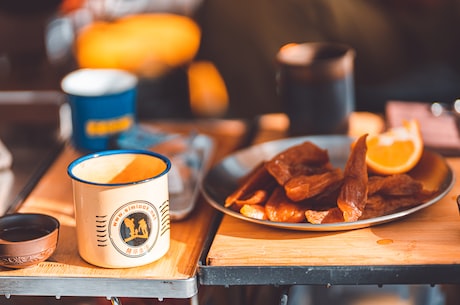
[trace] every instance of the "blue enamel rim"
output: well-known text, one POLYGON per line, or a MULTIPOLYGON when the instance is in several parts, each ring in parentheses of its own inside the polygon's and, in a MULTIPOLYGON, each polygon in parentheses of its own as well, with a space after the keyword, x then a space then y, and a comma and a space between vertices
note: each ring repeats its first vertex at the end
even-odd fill
POLYGON ((83 183, 101 186, 112 186, 127 185, 143 183, 162 176, 168 173, 171 168, 171 161, 166 156, 150 151, 146 150, 130 149, 120 149, 118 150, 110 150, 92 153, 88 154, 77 159, 70 163, 67 169, 67 173, 71 178, 75 180, 83 183), (76 177, 73 173, 74 168, 81 163, 90 159, 113 155, 117 154, 136 154, 149 155, 160 159, 166 164, 166 168, 163 172, 158 175, 151 177, 147 179, 136 181, 128 183, 98 183, 89 181, 76 177))

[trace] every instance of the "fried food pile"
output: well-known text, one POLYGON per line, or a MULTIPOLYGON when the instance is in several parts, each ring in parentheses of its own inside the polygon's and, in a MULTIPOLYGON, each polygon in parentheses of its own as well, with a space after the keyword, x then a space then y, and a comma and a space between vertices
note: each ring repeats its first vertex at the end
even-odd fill
POLYGON ((344 169, 336 168, 331 164, 327 150, 322 149, 313 143, 308 141, 286 149, 268 161, 263 161, 244 177, 235 191, 226 198, 225 207, 235 210, 248 217, 279 222, 323 224, 327 223, 350 222, 377 217, 393 213, 413 207, 422 203, 432 196, 435 191, 423 189, 423 184, 407 174, 401 174, 386 176, 370 175, 367 170, 366 159, 367 148, 366 143, 367 135, 362 135, 352 146, 350 154, 344 169))

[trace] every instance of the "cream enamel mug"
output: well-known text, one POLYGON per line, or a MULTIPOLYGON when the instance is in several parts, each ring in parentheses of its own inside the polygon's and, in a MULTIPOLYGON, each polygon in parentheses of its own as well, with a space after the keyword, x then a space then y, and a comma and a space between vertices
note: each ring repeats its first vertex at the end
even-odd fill
POLYGON ((109 150, 87 155, 77 159, 69 165, 67 171, 72 179, 79 255, 87 262, 97 266, 108 268, 122 268, 139 266, 153 262, 165 255, 169 248, 170 240, 169 197, 167 175, 171 167, 170 160, 164 156, 153 152, 141 150, 109 150))

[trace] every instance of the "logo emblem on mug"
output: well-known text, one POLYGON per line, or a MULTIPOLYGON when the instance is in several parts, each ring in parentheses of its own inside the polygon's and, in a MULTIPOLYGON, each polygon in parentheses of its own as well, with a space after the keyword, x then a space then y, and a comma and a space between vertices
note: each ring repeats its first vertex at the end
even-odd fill
POLYGON ((129 257, 139 257, 148 253, 154 246, 158 238, 160 230, 160 220, 159 213, 155 206, 146 201, 133 201, 121 206, 112 216, 109 223, 109 237, 114 247, 123 255, 129 257))

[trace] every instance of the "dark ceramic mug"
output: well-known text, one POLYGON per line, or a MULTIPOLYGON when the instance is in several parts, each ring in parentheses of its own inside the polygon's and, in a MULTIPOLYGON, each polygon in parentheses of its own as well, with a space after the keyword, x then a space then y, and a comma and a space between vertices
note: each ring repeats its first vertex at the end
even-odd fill
POLYGON ((319 42, 317 43, 291 43, 284 46, 280 49, 276 57, 278 67, 277 76, 278 93, 286 113, 290 121, 290 135, 327 134, 346 134, 348 130, 348 124, 349 116, 355 108, 354 75, 354 65, 355 51, 350 47, 343 44, 327 42, 319 42))

